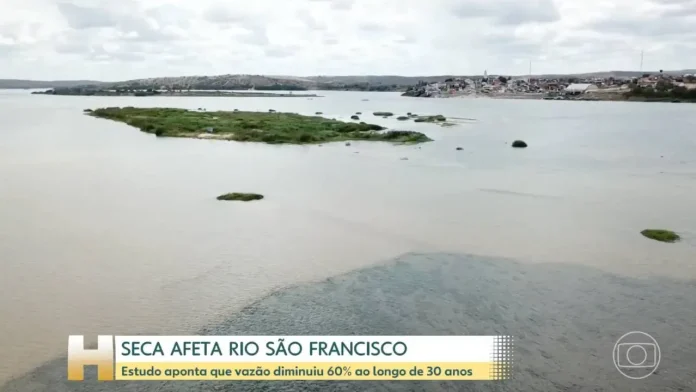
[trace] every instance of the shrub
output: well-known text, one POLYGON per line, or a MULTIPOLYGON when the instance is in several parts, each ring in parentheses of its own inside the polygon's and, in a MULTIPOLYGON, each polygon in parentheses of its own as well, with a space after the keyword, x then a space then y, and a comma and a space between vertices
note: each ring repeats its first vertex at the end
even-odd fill
POLYGON ((679 235, 672 231, 661 229, 648 229, 641 231, 641 234, 646 237, 658 241, 672 243, 680 239, 679 235))
POLYGON ((216 200, 235 201, 247 201, 260 200, 264 198, 264 196, 260 194, 250 193, 238 193, 229 193, 218 196, 216 200))
POLYGON ((301 143, 310 143, 314 141, 314 139, 312 135, 306 133, 302 133, 298 138, 298 141, 301 143))

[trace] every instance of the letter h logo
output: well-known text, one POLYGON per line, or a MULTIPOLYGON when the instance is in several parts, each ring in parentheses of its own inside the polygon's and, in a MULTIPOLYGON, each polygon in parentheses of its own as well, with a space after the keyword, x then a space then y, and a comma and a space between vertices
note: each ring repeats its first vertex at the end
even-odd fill
POLYGON ((84 366, 89 365, 96 365, 98 368, 98 381, 110 381, 114 379, 114 340, 112 335, 98 335, 98 349, 89 350, 84 348, 84 335, 70 335, 68 342, 68 380, 73 381, 84 381, 84 366))

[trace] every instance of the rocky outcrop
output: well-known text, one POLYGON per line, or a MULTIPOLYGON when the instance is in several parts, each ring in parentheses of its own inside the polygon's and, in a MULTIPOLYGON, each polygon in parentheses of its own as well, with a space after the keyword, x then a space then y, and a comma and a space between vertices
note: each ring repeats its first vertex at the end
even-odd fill
POLYGON ((435 115, 431 116, 420 116, 414 119, 415 122, 428 122, 428 123, 445 122, 447 118, 441 115, 435 115))

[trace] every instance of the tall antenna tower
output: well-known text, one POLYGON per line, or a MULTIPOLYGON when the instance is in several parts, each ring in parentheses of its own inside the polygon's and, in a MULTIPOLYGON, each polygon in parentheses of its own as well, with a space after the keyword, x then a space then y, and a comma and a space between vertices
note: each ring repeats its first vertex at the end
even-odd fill
POLYGON ((642 50, 641 49, 641 53, 640 68, 640 72, 642 72, 643 68, 644 51, 642 50))

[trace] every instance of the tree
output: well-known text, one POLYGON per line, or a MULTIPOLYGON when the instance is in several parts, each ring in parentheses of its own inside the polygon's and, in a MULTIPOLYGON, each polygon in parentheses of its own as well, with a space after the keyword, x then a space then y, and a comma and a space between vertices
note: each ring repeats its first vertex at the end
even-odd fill
POLYGON ((502 84, 507 84, 508 79, 507 78, 503 76, 499 76, 498 79, 502 84))
POLYGON ((688 94, 689 90, 686 88, 682 86, 676 86, 678 87, 674 87, 671 92, 673 96, 680 97, 686 97, 688 94))
POLYGON ((660 92, 666 92, 672 88, 673 86, 674 85, 670 82, 663 80, 661 80, 657 82, 656 86, 656 90, 660 92))

